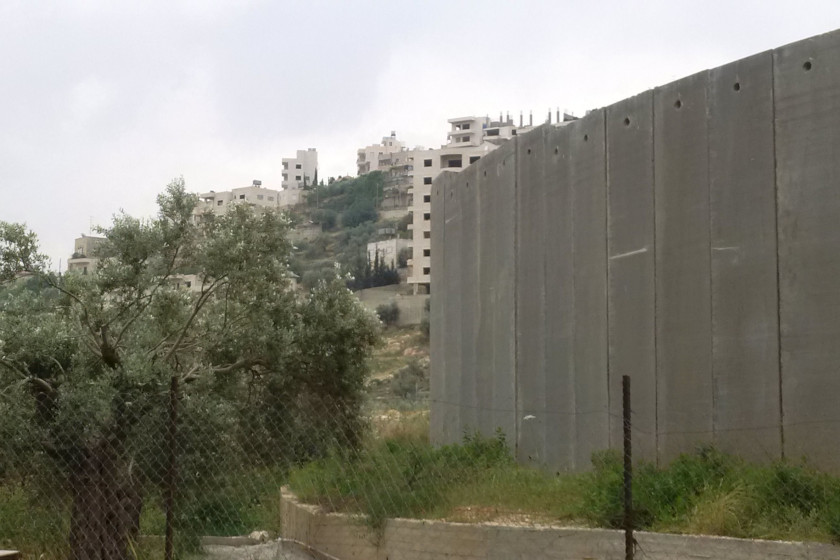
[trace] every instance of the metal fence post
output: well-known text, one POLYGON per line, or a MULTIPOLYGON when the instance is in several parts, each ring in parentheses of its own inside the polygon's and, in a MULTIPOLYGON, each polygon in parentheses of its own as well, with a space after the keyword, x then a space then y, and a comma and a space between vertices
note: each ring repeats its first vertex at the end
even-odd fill
POLYGON ((177 427, 178 379, 177 375, 172 375, 170 384, 169 397, 169 423, 167 432, 168 464, 166 484, 167 488, 166 501, 165 556, 165 560, 173 560, 174 514, 175 489, 177 472, 176 433, 177 427))

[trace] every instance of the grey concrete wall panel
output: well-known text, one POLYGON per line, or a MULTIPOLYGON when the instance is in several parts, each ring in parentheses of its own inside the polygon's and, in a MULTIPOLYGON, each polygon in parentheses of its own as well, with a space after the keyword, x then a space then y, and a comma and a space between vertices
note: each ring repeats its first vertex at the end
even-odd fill
POLYGON ((540 127, 517 139, 517 161, 516 165, 517 205, 516 301, 517 311, 516 323, 517 343, 517 394, 518 430, 517 454, 520 461, 541 465, 545 462, 544 446, 546 405, 544 389, 545 383, 545 341, 544 336, 545 290, 544 251, 545 239, 544 168, 546 127, 540 127))
POLYGON ((608 203, 609 351, 611 428, 610 447, 620 449, 623 441, 622 408, 622 375, 631 376, 634 459, 656 461, 656 348, 655 344, 654 223, 653 116, 653 92, 649 91, 607 107, 606 114, 608 203))
POLYGON ((448 296, 444 255, 447 247, 445 240, 445 215, 444 206, 446 197, 442 176, 431 188, 431 211, 430 268, 438 272, 430 276, 430 438, 433 444, 443 444, 444 424, 447 413, 445 401, 446 367, 444 358, 446 350, 448 330, 445 319, 446 300, 448 296))
POLYGON ((837 191, 840 174, 840 33, 834 32, 783 47, 774 52, 776 151, 777 173, 781 355, 785 455, 791 457, 808 456, 816 465, 840 467, 840 441, 838 396, 840 392, 840 293, 840 196, 837 191))
POLYGON ((569 134, 562 128, 550 128, 546 140, 545 189, 544 194, 545 216, 545 274, 546 280, 544 328, 545 338, 545 416, 547 424, 545 450, 547 463, 557 470, 573 470, 576 463, 575 447, 578 421, 583 421, 576 416, 574 364, 574 316, 575 312, 573 254, 573 212, 572 191, 569 179, 569 134))
POLYGON ((479 235, 478 310, 478 329, 479 349, 477 379, 477 393, 479 404, 479 427, 484 434, 490 436, 500 427, 512 445, 516 443, 515 312, 515 210, 516 206, 515 173, 515 142, 509 142, 484 157, 476 164, 480 173, 479 211, 480 221, 479 235))
POLYGON ((456 181, 455 196, 458 200, 461 220, 460 232, 461 236, 459 265, 461 271, 460 278, 463 289, 459 295, 459 304, 461 317, 461 358, 460 419, 462 432, 472 433, 479 428, 478 414, 479 406, 477 395, 478 355, 478 319, 477 315, 479 307, 478 246, 479 212, 478 194, 479 190, 477 166, 471 165, 461 172, 456 181))
POLYGON ((781 457, 779 389, 778 305, 776 245, 775 161, 773 131, 773 84, 772 53, 767 52, 712 70, 709 79, 709 168, 712 287, 714 412, 715 441, 721 449, 754 460, 775 460, 781 457))
POLYGON ((597 110, 564 127, 569 139, 569 182, 572 190, 574 297, 574 367, 576 414, 576 468, 580 470, 591 465, 590 458, 593 452, 606 450, 609 446, 608 343, 607 276, 607 221, 604 110, 597 110))
POLYGON ((682 452, 713 439, 712 410, 710 261, 706 88, 708 72, 704 72, 656 89, 654 93, 654 162, 656 245, 657 381, 658 454, 660 462, 667 462, 682 452))
POLYGON ((455 443, 462 441, 462 431, 460 414, 462 365, 462 342, 463 334, 461 322, 462 295, 467 287, 463 285, 461 267, 462 221, 457 178, 451 173, 446 172, 439 175, 432 187, 437 188, 437 182, 441 181, 442 193, 445 197, 444 210, 444 235, 446 242, 443 273, 446 277, 446 306, 442 313, 445 326, 445 338, 444 355, 445 371, 442 400, 444 412, 442 431, 442 442, 455 443))

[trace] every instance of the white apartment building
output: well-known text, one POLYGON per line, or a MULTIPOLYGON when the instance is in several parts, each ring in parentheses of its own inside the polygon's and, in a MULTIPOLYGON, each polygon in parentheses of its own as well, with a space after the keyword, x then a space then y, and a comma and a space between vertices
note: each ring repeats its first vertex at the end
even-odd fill
POLYGON ((301 189, 305 186, 311 186, 316 179, 318 164, 317 150, 313 147, 306 150, 297 150, 295 158, 282 158, 282 189, 287 190, 301 189))
POLYGON ((392 131, 390 136, 384 137, 380 144, 375 144, 357 149, 357 174, 360 176, 373 171, 390 171, 391 159, 389 156, 394 153, 404 152, 405 148, 404 143, 400 141, 396 138, 396 132, 392 131))
POLYGON ((301 200, 301 189, 275 190, 262 187, 261 181, 255 180, 250 186, 233 189, 229 191, 223 191, 217 192, 212 190, 198 195, 199 200, 193 215, 199 216, 207 212, 211 212, 217 215, 221 215, 228 211, 233 205, 244 204, 267 209, 280 209, 298 204, 301 200))

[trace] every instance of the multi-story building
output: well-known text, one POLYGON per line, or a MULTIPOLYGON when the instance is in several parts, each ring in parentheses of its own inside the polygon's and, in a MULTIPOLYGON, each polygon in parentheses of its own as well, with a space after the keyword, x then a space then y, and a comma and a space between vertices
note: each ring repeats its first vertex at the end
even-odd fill
POLYGON ((413 152, 412 199, 412 258, 409 264, 411 272, 407 280, 409 284, 413 284, 415 293, 428 293, 431 272, 431 186, 435 177, 443 171, 458 172, 498 147, 503 142, 532 128, 532 117, 526 126, 523 122, 518 128, 509 117, 504 120, 500 119, 496 122, 487 117, 466 117, 449 119, 450 129, 447 135, 448 143, 440 148, 427 150, 418 149, 413 152))
MULTIPOLYGON (((397 141, 393 132, 391 138, 385 137, 381 144, 358 149, 357 168, 360 175, 376 170, 388 173, 390 183, 406 185, 412 217, 412 258, 409 262, 408 283, 413 284, 415 293, 428 292, 431 272, 431 186, 434 179, 443 171, 458 172, 498 147, 502 143, 533 128, 533 114, 529 115, 527 125, 521 113, 518 127, 508 114, 505 118, 500 114, 498 122, 486 117, 465 117, 449 119, 450 129, 447 134, 447 144, 435 149, 414 148, 406 149, 402 142, 397 141)), ((564 114, 563 122, 575 118, 564 114)), ((551 122, 551 111, 546 122, 551 122)), ((561 122, 558 110, 557 123, 561 122)))
POLYGON ((74 251, 68 260, 67 267, 67 272, 77 272, 86 275, 93 272, 96 268, 99 259, 95 256, 97 248, 106 239, 101 237, 82 235, 74 241, 74 251))
POLYGON ((244 204, 267 209, 280 209, 298 204, 301 200, 301 190, 295 188, 287 190, 274 190, 262 187, 261 181, 255 180, 250 186, 233 189, 229 191, 211 191, 199 194, 199 201, 194 213, 197 217, 207 212, 211 212, 217 215, 223 215, 232 205, 244 204))
POLYGON ((317 179, 318 157, 316 148, 310 148, 306 150, 297 150, 295 158, 282 158, 282 164, 283 168, 282 175, 282 188, 285 190, 301 189, 307 186, 311 186, 317 179))
POLYGON ((374 144, 357 150, 357 174, 360 176, 373 171, 390 171, 390 154, 406 151, 403 143, 396 138, 396 132, 392 131, 390 136, 384 137, 380 144, 374 144))

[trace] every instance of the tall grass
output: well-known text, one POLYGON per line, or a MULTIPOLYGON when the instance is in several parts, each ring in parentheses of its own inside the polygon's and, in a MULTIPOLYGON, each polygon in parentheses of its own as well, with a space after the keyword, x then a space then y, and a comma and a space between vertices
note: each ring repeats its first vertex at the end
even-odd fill
MULTIPOLYGON (((617 452, 595 453, 591 472, 574 474, 552 474, 516 465, 501 434, 493 439, 470 434, 462 444, 434 448, 417 430, 370 442, 367 448, 356 454, 335 455, 291 472, 290 485, 303 501, 319 504, 329 510, 364 514, 372 527, 381 528, 387 518, 400 517, 443 519, 468 522, 497 521, 510 523, 575 525, 620 528, 623 517, 622 458, 617 452)), ((656 531, 770 539, 840 542, 840 479, 800 463, 782 461, 768 465, 754 465, 709 446, 679 457, 664 469, 644 463, 637 466, 634 481, 634 511, 637 528, 656 531)))

